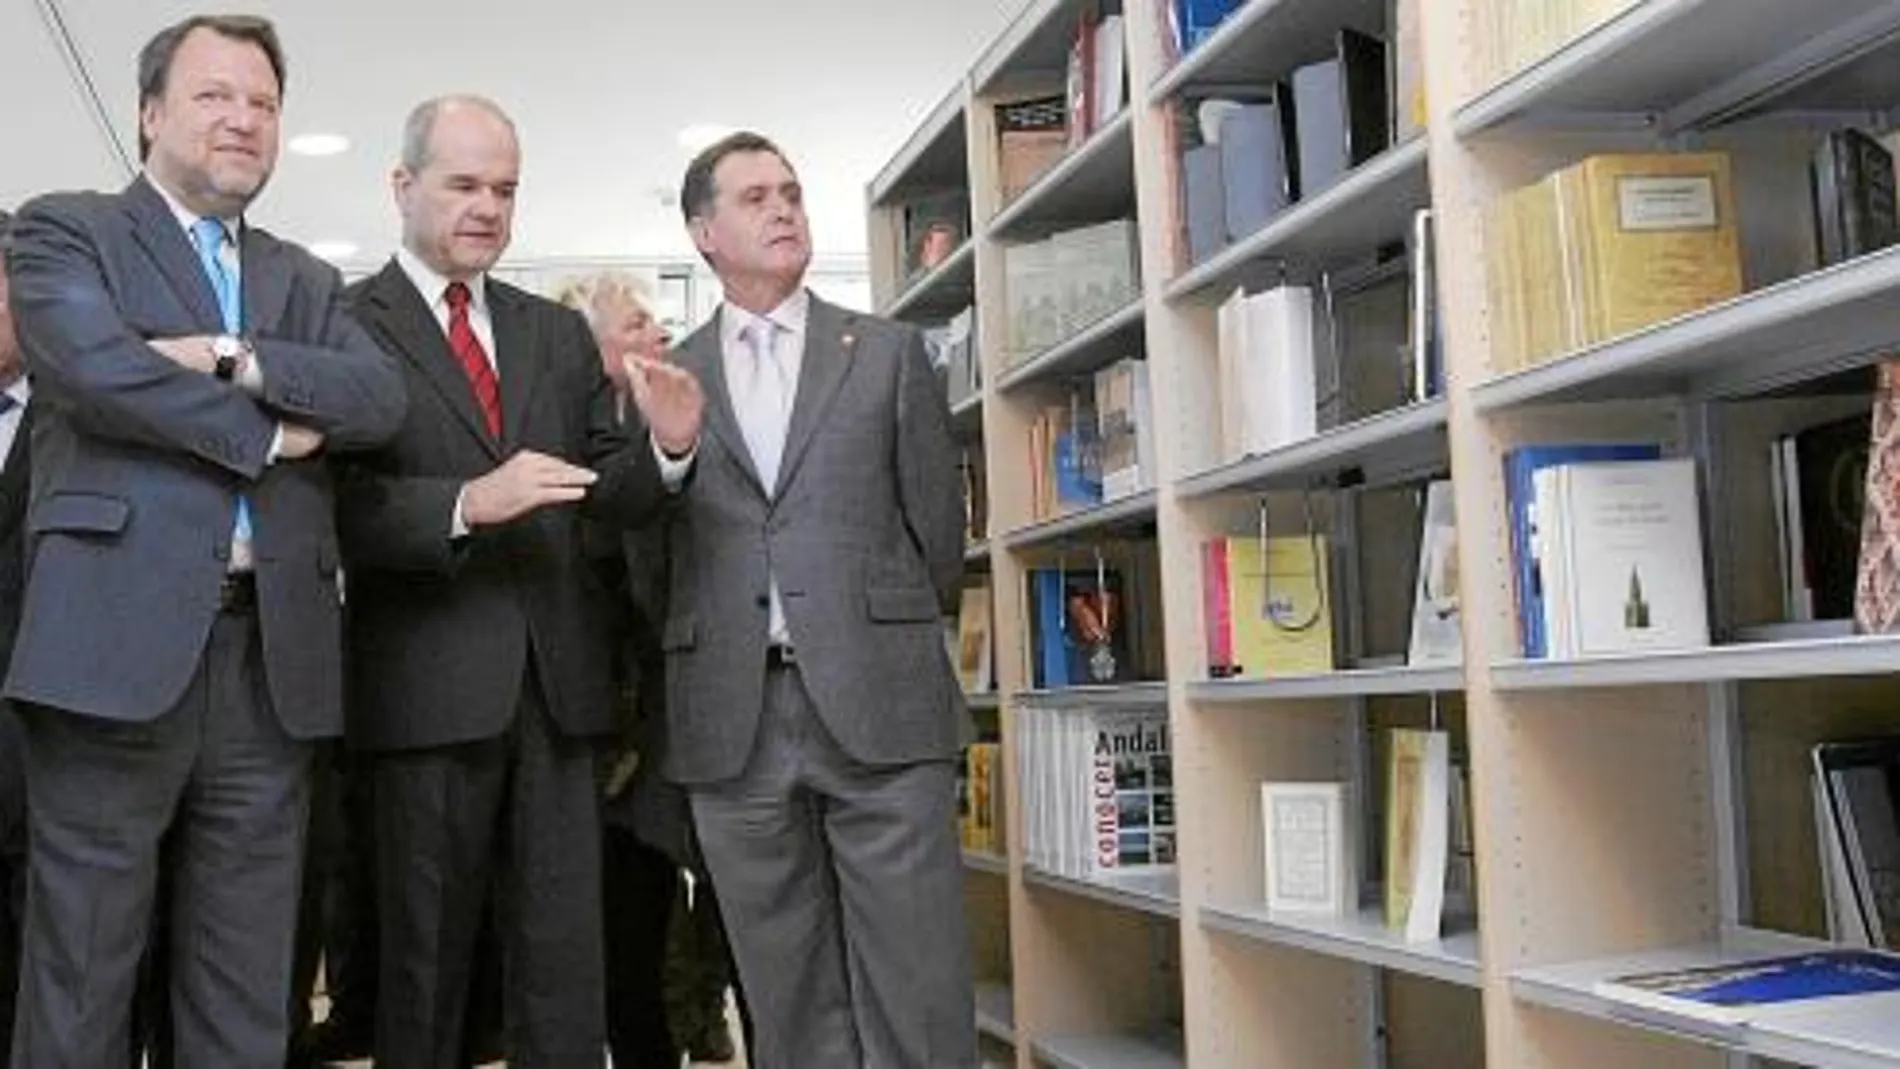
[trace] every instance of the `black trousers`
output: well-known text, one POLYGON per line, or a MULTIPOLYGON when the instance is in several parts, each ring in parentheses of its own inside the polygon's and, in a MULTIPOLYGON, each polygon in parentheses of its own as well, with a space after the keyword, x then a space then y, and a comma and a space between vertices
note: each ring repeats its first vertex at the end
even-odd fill
POLYGON ((375 1053, 378 1064, 414 1069, 460 1069, 471 973, 485 900, 492 887, 503 974, 504 1046, 509 1062, 539 1069, 598 1068, 605 1042, 599 821, 592 744, 562 736, 546 712, 539 686, 529 672, 513 726, 501 737, 447 747, 375 755, 380 957, 375 1053))
POLYGON ((681 870, 669 855, 643 842, 631 829, 609 822, 604 824, 602 855, 608 1045, 615 1069, 678 1069, 682 1052, 672 1036, 664 989, 668 932, 682 880, 681 870))
POLYGON ((132 1007, 159 887, 161 842, 169 835, 170 925, 170 1023, 178 1065, 246 1067, 280 1065, 286 1049, 292 944, 303 853, 310 746, 283 733, 264 684, 258 623, 247 610, 219 614, 199 668, 178 704, 151 723, 113 723, 46 708, 26 707, 29 854, 24 957, 13 1041, 15 1065, 120 1069, 129 1063, 132 1007))

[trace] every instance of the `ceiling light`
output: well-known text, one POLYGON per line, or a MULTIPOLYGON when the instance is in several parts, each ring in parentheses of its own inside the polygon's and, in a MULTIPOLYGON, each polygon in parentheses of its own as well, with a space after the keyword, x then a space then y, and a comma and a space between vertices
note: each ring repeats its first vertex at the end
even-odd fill
POLYGON ((350 143, 345 136, 338 134, 313 133, 295 136, 289 141, 288 148, 293 153, 306 156, 327 156, 339 154, 347 150, 350 143))
POLYGON ((333 262, 347 259, 358 252, 358 246, 353 243, 345 241, 320 241, 309 244, 308 249, 315 256, 333 262))
POLYGON ((686 127, 677 134, 678 143, 688 151, 698 152, 736 131, 730 127, 714 124, 694 124, 686 127))

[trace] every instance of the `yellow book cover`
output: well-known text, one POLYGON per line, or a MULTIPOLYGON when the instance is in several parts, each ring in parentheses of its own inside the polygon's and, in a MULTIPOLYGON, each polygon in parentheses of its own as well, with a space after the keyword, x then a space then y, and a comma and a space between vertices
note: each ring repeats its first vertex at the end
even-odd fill
POLYGON ((1267 538, 1264 553, 1260 538, 1234 535, 1227 540, 1232 651, 1240 677, 1301 675, 1328 672, 1334 668, 1332 618, 1329 587, 1328 542, 1324 535, 1267 538))
POLYGON ((1739 295, 1744 287, 1729 156, 1722 152, 1605 154, 1591 157, 1555 175, 1568 272, 1573 280, 1569 298, 1582 317, 1583 337, 1569 348, 1602 342, 1739 295))

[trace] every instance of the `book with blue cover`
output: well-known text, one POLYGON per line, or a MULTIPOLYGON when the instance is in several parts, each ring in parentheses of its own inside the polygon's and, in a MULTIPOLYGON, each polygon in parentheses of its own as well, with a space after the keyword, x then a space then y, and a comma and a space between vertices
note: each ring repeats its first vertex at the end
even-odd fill
POLYGON ((1831 948, 1813 952, 1617 976, 1595 985, 1598 996, 1635 1008, 1716 1025, 1740 1026, 1771 1008, 1800 1005, 1826 999, 1900 992, 1900 955, 1877 950, 1850 948, 1831 948))

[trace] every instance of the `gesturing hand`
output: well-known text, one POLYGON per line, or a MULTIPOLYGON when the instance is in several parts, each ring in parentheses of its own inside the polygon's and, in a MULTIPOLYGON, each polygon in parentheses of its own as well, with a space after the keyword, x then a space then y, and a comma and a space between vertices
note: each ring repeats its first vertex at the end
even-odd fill
POLYGON ((463 519, 471 528, 506 523, 544 506, 580 501, 599 476, 593 471, 541 453, 525 450, 516 453, 497 468, 465 485, 462 500, 463 519))
POLYGON ((701 429, 704 410, 704 396, 697 377, 675 364, 631 353, 625 358, 628 381, 637 407, 659 447, 670 456, 683 456, 695 446, 701 429))

